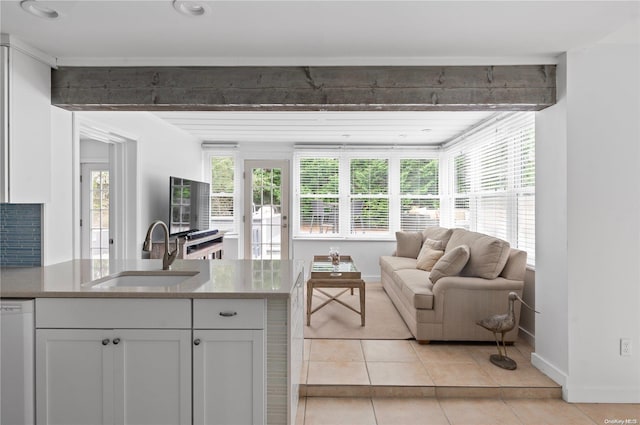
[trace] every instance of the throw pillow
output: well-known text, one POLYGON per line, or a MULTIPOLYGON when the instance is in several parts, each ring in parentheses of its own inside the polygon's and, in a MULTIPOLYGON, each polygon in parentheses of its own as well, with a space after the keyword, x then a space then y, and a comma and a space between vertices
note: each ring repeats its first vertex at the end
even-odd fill
POLYGON ((398 231, 396 233, 397 247, 395 255, 399 257, 417 258, 422 246, 422 232, 406 232, 398 231))
POLYGON ((447 248, 451 249, 460 245, 467 245, 470 250, 470 258, 461 273, 462 276, 477 277, 488 279, 494 279, 499 276, 508 260, 510 252, 510 246, 508 242, 485 234, 469 231, 462 229, 455 229, 448 243, 447 248))
POLYGON ((431 271, 433 267, 440 258, 444 255, 444 250, 443 243, 444 242, 430 239, 427 239, 423 245, 418 255, 417 259, 416 268, 427 271, 431 271))
POLYGON ((457 276, 466 264, 470 256, 470 251, 468 245, 460 245, 446 253, 441 257, 433 267, 430 273, 429 278, 434 285, 435 285, 437 281, 443 277, 450 276, 457 276))
POLYGON ((453 232, 453 229, 446 228, 435 226, 427 227, 422 231, 423 236, 423 240, 430 239, 443 241, 444 246, 446 246, 453 232))

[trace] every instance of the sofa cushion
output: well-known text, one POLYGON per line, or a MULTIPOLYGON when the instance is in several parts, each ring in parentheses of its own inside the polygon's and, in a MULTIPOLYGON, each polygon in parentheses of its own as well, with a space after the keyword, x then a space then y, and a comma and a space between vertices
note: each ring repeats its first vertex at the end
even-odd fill
POLYGON ((509 257, 510 249, 509 243, 500 239, 480 233, 468 231, 464 229, 455 229, 447 245, 445 252, 458 246, 467 245, 470 251, 470 258, 460 274, 463 276, 478 277, 489 279, 494 279, 500 275, 509 257))
POLYGON ((435 284, 440 278, 448 276, 457 276, 465 266, 470 257, 470 251, 468 246, 464 245, 461 245, 447 250, 434 266, 431 271, 429 277, 432 283, 435 284))
POLYGON ((432 289, 433 285, 429 280, 429 273, 418 269, 403 269, 395 271, 391 277, 400 289, 403 297, 407 300, 409 305, 417 309, 433 309, 433 294, 432 289))
POLYGON ((397 231, 396 236, 397 246, 395 255, 399 257, 417 258, 423 243, 423 237, 421 232, 409 232, 397 231))
POLYGON ((416 264, 417 260, 412 258, 389 256, 381 256, 379 260, 380 265, 382 270, 389 274, 396 270, 403 269, 416 269, 416 264))
POLYGON ((424 243, 418 255, 416 263, 416 267, 421 270, 430 271, 438 260, 444 255, 444 245, 442 241, 437 240, 427 239, 424 243))
POLYGON ((446 247, 448 243, 453 232, 453 229, 444 228, 442 227, 433 226, 425 228, 422 232, 423 240, 429 239, 442 241, 445 247, 446 247))

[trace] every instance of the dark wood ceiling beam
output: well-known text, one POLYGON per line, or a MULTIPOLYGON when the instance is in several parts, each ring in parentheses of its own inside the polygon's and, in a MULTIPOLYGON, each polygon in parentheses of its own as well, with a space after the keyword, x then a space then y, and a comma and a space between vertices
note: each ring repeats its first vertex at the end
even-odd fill
POLYGON ((511 66, 394 66, 360 67, 61 67, 52 71, 52 104, 70 110, 189 110, 193 111, 220 110, 367 111, 378 110, 429 111, 474 110, 541 110, 556 102, 556 65, 516 65, 511 66))

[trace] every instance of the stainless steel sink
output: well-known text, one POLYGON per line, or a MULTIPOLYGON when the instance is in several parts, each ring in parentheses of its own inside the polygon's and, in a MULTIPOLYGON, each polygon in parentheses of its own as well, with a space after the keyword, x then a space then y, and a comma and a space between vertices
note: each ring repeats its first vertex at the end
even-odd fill
POLYGON ((164 287, 177 285, 198 274, 200 272, 190 271, 125 271, 101 279, 91 284, 92 287, 97 288, 124 287, 164 287))

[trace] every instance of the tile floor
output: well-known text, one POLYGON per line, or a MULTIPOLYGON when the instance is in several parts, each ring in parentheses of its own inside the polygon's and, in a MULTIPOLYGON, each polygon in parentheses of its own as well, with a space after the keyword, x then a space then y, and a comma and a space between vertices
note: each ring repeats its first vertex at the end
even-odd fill
POLYGON ((315 340, 305 340, 305 354, 300 399, 297 418, 297 425, 356 425, 360 424, 395 425, 431 424, 454 425, 493 425, 506 424, 529 425, 595 425, 613 424, 616 419, 627 425, 640 425, 640 404, 570 404, 561 400, 561 388, 530 364, 531 349, 523 340, 508 348, 509 354, 518 364, 518 369, 511 371, 499 369, 489 362, 488 357, 497 350, 493 344, 437 344, 420 345, 414 340, 315 340))
POLYGON ((308 397, 300 399, 297 416, 296 425, 464 425, 569 425, 640 424, 640 404, 572 404, 556 399, 512 399, 508 400, 490 399, 428 398, 387 398, 308 397))
POLYGON ((514 372, 498 368, 489 362, 489 356, 497 351, 495 345, 473 343, 420 345, 414 340, 350 340, 306 339, 305 344, 305 358, 301 380, 303 396, 402 396, 493 397, 561 398, 561 387, 532 366, 530 362, 531 348, 522 341, 508 348, 508 355, 518 363, 518 367, 514 372))

